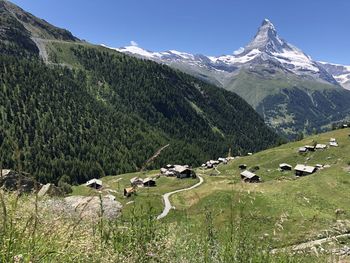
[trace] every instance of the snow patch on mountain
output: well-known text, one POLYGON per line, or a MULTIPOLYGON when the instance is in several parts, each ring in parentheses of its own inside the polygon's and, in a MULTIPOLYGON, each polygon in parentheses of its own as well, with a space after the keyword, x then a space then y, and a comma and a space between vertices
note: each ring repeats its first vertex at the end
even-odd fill
POLYGON ((301 51, 296 48, 294 48, 289 50, 287 49, 283 49, 280 53, 274 52, 272 54, 275 58, 283 64, 291 65, 295 67, 293 68, 297 70, 308 70, 316 72, 319 72, 319 68, 318 68, 316 63, 311 60, 311 58, 306 55, 301 51))
POLYGON ((102 45, 102 46, 110 49, 118 51, 124 53, 126 53, 134 55, 138 55, 142 57, 151 59, 152 58, 160 58, 160 57, 159 53, 148 51, 137 46, 133 45, 119 48, 115 48, 107 46, 103 44, 102 45))
POLYGON ((240 48, 234 51, 233 54, 234 55, 238 55, 244 52, 244 47, 240 47, 240 48))
POLYGON ((218 57, 209 57, 212 62, 215 63, 233 64, 237 64, 237 63, 241 64, 246 63, 252 60, 258 56, 262 52, 257 49, 254 49, 242 56, 236 55, 226 55, 218 57))
POLYGON ((344 67, 341 74, 333 74, 324 64, 315 61, 301 50, 287 42, 278 36, 275 26, 268 19, 264 19, 255 36, 245 47, 235 51, 232 55, 212 56, 208 56, 197 54, 192 54, 175 50, 159 52, 154 52, 146 50, 134 45, 120 48, 111 48, 117 51, 167 64, 185 71, 189 70, 202 75, 203 69, 207 72, 220 73, 216 78, 220 83, 223 78, 228 78, 238 70, 242 68, 254 68, 257 66, 273 67, 288 74, 294 74, 303 77, 311 78, 318 81, 337 85, 338 81, 341 84, 349 81, 350 75, 350 68, 344 67))
POLYGON ((350 90, 350 66, 346 65, 344 65, 319 61, 318 63, 322 65, 328 73, 332 74, 333 77, 337 80, 340 85, 346 89, 350 90))

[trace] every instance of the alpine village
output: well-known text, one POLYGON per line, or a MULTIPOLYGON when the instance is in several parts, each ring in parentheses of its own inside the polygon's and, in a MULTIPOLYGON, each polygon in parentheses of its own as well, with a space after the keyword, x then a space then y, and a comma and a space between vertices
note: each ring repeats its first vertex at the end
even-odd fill
MULTIPOLYGON (((104 19, 102 10, 121 7, 115 14, 131 17, 120 32, 108 32, 117 38, 134 30, 136 16, 149 12, 149 20, 137 19, 139 28, 158 19, 151 9, 157 3, 164 9, 176 6, 175 2, 151 1, 147 4, 135 1, 94 1, 88 2, 14 1, 0 0, 0 263, 69 262, 288 262, 350 262, 350 66, 317 61, 279 36, 277 27, 295 37, 293 43, 304 42, 297 36, 301 26, 298 22, 278 25, 267 19, 262 19, 256 28, 238 23, 244 31, 245 46, 229 55, 209 56, 172 50, 158 52, 142 48, 133 40, 130 45, 116 48, 106 44, 93 44, 26 11, 16 4, 31 7, 34 13, 49 13, 63 24, 72 24, 79 35, 100 31, 94 36, 103 42, 103 23, 98 25, 99 29, 85 25, 83 21, 104 19), (78 11, 78 2, 86 9, 94 7, 91 16, 78 11), (76 18, 69 22, 68 15, 76 11, 76 18)), ((157 12, 164 22, 159 28, 173 30, 173 24, 167 24, 176 15, 179 28, 184 24, 179 7, 168 13, 157 12)), ((223 47, 219 42, 230 37, 218 34, 207 46, 223 47)), ((203 10, 199 1, 187 2, 182 8, 203 10)), ((349 21, 340 17, 335 22, 349 28, 349 21)), ((231 35, 243 34, 222 24, 231 35)), ((188 31, 174 30, 176 39, 188 31)), ((185 23, 202 16, 195 12, 185 23)), ((162 37, 147 31, 149 39, 162 37)), ((187 43, 189 51, 195 48, 196 43, 187 43)), ((344 8, 350 12, 350 6, 343 0, 344 8)), ((209 2, 214 11, 219 3, 209 2)), ((216 14, 211 19, 224 19, 216 14)), ((121 21, 112 16, 109 21, 121 21)))

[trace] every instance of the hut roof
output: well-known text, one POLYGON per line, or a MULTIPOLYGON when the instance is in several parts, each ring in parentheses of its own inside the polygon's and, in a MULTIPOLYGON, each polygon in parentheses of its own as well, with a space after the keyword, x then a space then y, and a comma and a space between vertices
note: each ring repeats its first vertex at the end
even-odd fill
POLYGON ((216 160, 209 160, 208 162, 207 160, 207 165, 208 163, 211 164, 215 165, 220 163, 220 161, 216 160))
POLYGON ((312 145, 305 145, 304 148, 309 149, 313 149, 316 147, 312 145))
POLYGON ((144 181, 140 178, 138 177, 134 177, 130 179, 130 182, 133 183, 138 182, 136 181, 142 182, 144 181))
POLYGON ((317 144, 316 147, 316 149, 323 149, 327 147, 327 145, 325 144, 317 144))
POLYGON ((144 184, 150 182, 151 181, 155 182, 155 180, 151 178, 145 178, 143 181, 144 184))
POLYGON ((300 147, 299 150, 299 152, 306 152, 307 150, 308 149, 304 147, 300 147))
POLYGON ((278 165, 280 166, 278 167, 282 168, 283 167, 287 167, 292 168, 292 166, 286 163, 282 163, 278 165))
POLYGON ((90 185, 94 184, 102 186, 102 181, 94 178, 95 179, 92 179, 87 182, 86 181, 86 186, 90 186, 90 185))
POLYGON ((126 188, 123 190, 127 193, 131 193, 135 192, 135 189, 132 187, 127 187, 129 188, 126 188))
POLYGON ((257 176, 257 175, 247 170, 246 170, 242 172, 241 175, 249 179, 253 178, 253 177, 257 176))
POLYGON ((190 170, 188 167, 180 165, 175 165, 174 170, 179 173, 182 173, 188 170, 190 170))
POLYGON ((309 173, 313 173, 314 172, 316 168, 313 166, 308 166, 300 164, 298 164, 294 169, 297 171, 305 172, 309 173))

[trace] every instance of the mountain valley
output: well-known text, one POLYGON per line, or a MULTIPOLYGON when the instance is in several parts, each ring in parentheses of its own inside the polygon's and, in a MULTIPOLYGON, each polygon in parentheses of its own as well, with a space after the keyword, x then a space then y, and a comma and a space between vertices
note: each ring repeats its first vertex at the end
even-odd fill
POLYGON ((347 89, 349 70, 346 66, 326 64, 315 61, 299 49, 278 36, 275 26, 266 18, 261 25, 252 41, 236 54, 216 57, 201 55, 196 55, 172 50, 164 52, 153 52, 145 50, 137 46, 131 46, 113 49, 124 53, 166 64, 208 82, 234 92, 246 100, 264 119, 267 124, 286 137, 295 138, 301 131, 307 134, 317 131, 328 130, 332 123, 340 122, 349 118, 350 109, 349 105, 350 93, 347 89))

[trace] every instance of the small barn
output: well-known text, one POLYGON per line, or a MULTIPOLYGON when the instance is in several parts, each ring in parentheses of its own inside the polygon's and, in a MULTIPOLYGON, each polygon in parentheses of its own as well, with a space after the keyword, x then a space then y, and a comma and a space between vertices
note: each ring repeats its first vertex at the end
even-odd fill
POLYGON ((320 170, 324 168, 324 165, 320 164, 316 164, 315 166, 317 170, 320 170))
POLYGON ((254 183, 260 182, 261 181, 260 177, 253 173, 247 170, 243 171, 240 175, 241 175, 241 179, 245 182, 254 183))
POLYGON ((143 179, 142 179, 138 177, 134 177, 130 179, 131 186, 136 187, 136 186, 141 187, 145 184, 144 183, 143 179))
POLYGON ((330 138, 330 142, 336 142, 336 138, 330 138))
POLYGON ((220 158, 222 157, 218 158, 218 160, 220 163, 227 164, 228 162, 227 158, 220 158))
POLYGON ((187 166, 175 165, 174 170, 175 168, 177 178, 183 179, 184 178, 188 178, 193 177, 191 178, 196 178, 196 175, 192 169, 191 169, 187 166))
POLYGON ((224 158, 220 158, 217 160, 210 160, 206 162, 204 167, 206 167, 208 169, 215 168, 213 167, 219 164, 224 161, 224 158))
POLYGON ((307 151, 315 151, 315 146, 311 145, 306 145, 303 147, 307 149, 307 151))
POLYGON ((239 164, 239 169, 243 170, 247 168, 247 165, 245 164, 241 164, 240 166, 239 164))
POLYGON ((300 152, 298 153, 306 153, 307 152, 307 148, 303 147, 300 147, 298 151, 300 152))
POLYGON ((134 194, 136 193, 136 192, 135 188, 131 187, 127 188, 124 188, 124 195, 125 197, 129 197, 134 194))
POLYGON ((146 187, 152 187, 156 186, 156 181, 154 179, 150 178, 147 178, 143 180, 143 186, 146 187))
POLYGON ((292 170, 292 166, 286 163, 281 163, 279 166, 279 168, 283 171, 288 171, 292 170))
POLYGON ((300 164, 299 164, 294 168, 296 176, 303 176, 312 174, 317 170, 316 167, 312 166, 308 166, 300 164))
POLYGON ((322 150, 327 148, 327 145, 325 144, 317 144, 316 147, 317 150, 322 150))
POLYGON ((207 162, 205 165, 207 169, 210 169, 214 167, 214 166, 211 162, 207 162))
POLYGON ((165 173, 166 176, 168 177, 172 177, 176 176, 176 174, 175 170, 167 170, 165 173))
POLYGON ((220 161, 218 160, 211 160, 206 163, 209 163, 215 166, 216 165, 220 164, 220 161))
POLYGON ((329 145, 333 147, 338 147, 339 146, 337 142, 336 141, 334 142, 335 141, 330 141, 329 145))
POLYGON ((88 181, 88 183, 87 181, 85 185, 92 188, 97 189, 103 188, 102 187, 102 181, 97 179, 92 179, 88 181))

